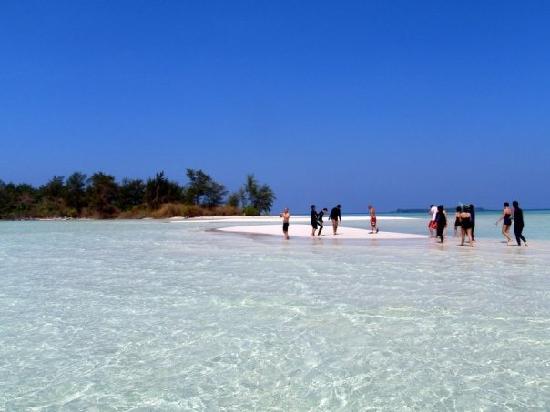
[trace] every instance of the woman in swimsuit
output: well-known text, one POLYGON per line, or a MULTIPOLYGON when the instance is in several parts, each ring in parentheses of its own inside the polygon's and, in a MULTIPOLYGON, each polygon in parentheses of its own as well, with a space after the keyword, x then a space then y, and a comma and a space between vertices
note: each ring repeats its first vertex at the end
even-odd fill
POLYGON ((462 213, 462 208, 461 206, 457 206, 456 209, 454 225, 454 233, 455 237, 458 237, 458 228, 461 227, 460 216, 461 211, 462 213))
POLYGON ((506 239, 506 243, 509 244, 509 242, 513 240, 509 234, 509 233, 512 223, 512 211, 510 207, 508 202, 504 203, 503 215, 496 221, 495 225, 499 225, 498 224, 502 219, 503 223, 502 228, 502 233, 503 235, 506 239))
POLYGON ((471 247, 473 247, 472 230, 472 223, 470 210, 469 206, 465 206, 459 216, 460 218, 462 228, 461 241, 461 246, 464 246, 465 237, 468 236, 469 242, 471 247))

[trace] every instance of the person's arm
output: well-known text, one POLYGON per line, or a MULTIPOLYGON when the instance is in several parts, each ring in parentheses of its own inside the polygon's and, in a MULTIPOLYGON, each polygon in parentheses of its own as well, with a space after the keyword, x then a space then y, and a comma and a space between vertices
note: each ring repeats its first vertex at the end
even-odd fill
POLYGON ((342 218, 341 215, 341 211, 339 208, 338 213, 338 215, 340 223, 341 223, 342 218))

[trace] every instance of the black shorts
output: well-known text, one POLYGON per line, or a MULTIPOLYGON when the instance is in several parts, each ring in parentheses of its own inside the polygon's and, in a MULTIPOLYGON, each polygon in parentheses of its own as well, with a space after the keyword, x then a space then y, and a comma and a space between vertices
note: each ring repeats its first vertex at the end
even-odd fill
POLYGON ((289 224, 290 223, 283 223, 283 232, 288 232, 289 224))
POLYGON ((311 222, 311 225, 313 229, 317 229, 318 227, 318 223, 316 222, 311 222))

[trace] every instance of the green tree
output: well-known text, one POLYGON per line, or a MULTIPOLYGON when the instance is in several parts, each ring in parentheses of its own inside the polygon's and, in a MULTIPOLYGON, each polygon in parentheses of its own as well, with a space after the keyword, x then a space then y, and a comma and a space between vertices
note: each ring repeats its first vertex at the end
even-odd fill
POLYGON ((63 176, 54 176, 50 181, 40 188, 41 195, 50 199, 55 200, 64 198, 66 189, 63 176))
POLYGON ((34 216, 65 216, 67 213, 67 209, 65 201, 65 197, 66 189, 63 176, 55 176, 44 185, 39 188, 37 195, 37 203, 34 208, 34 216))
POLYGON ((250 174, 246 178, 245 184, 241 189, 243 207, 247 208, 251 207, 254 209, 247 209, 250 210, 256 209, 259 214, 264 213, 269 213, 276 197, 275 196, 271 188, 266 184, 260 185, 254 175, 250 174))
POLYGON ((65 186, 65 201, 67 206, 74 209, 79 217, 80 216, 83 208, 86 204, 86 188, 87 176, 84 174, 79 172, 75 172, 66 179, 65 186))
POLYGON ((269 214, 273 204, 275 197, 274 193, 268 185, 264 184, 259 187, 256 196, 255 200, 252 205, 261 213, 269 214))
POLYGON ((228 206, 237 207, 235 208, 239 207, 239 206, 241 202, 241 194, 238 192, 233 192, 228 196, 227 203, 228 206))
POLYGON ((212 207, 220 205, 227 193, 225 186, 215 181, 207 174, 200 169, 197 170, 188 168, 186 174, 189 180, 189 183, 187 187, 187 193, 192 203, 198 205, 212 207))
POLYGON ((98 172, 91 176, 88 180, 88 188, 87 193, 90 207, 102 218, 106 218, 113 217, 118 211, 116 206, 118 191, 118 186, 113 176, 98 172))
POLYGON ((169 181, 165 176, 163 170, 153 178, 148 179, 145 188, 145 201, 150 208, 156 209, 164 203, 177 202, 182 200, 183 188, 175 182, 169 181))
POLYGON ((127 210, 145 203, 145 196, 146 186, 144 182, 140 179, 132 179, 124 178, 119 188, 118 207, 122 210, 127 210))
POLYGON ((7 219, 13 219, 29 217, 33 216, 33 211, 37 201, 38 196, 37 191, 34 187, 26 184, 21 184, 17 185, 12 183, 5 183, 0 180, 0 218, 7 219))

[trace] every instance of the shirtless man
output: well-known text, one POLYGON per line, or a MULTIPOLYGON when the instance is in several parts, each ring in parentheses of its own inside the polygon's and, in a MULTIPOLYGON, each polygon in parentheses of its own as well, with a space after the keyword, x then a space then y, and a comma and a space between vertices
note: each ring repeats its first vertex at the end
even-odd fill
POLYGON ((377 226, 377 221, 375 209, 372 205, 369 205, 368 207, 370 218, 371 230, 372 231, 368 233, 371 234, 377 233, 379 232, 379 228, 377 226))
POLYGON ((284 237, 287 241, 289 238, 288 231, 289 227, 290 213, 288 208, 285 208, 281 214, 280 212, 280 216, 283 220, 283 224, 282 228, 284 236, 284 237))
POLYGON ((332 208, 330 214, 330 218, 332 223, 333 231, 333 235, 336 235, 339 223, 341 223, 341 205, 337 205, 336 207, 332 208))

